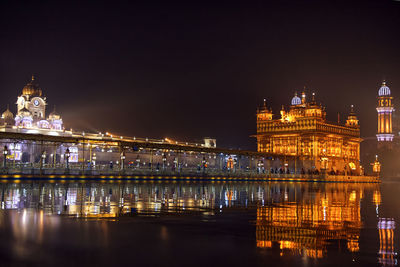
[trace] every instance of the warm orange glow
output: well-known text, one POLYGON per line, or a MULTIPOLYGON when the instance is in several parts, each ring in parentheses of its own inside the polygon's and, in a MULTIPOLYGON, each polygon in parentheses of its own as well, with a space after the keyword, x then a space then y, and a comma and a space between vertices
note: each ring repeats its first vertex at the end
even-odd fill
POLYGON ((359 155, 361 141, 359 125, 357 117, 352 109, 347 121, 346 125, 341 125, 330 123, 326 121, 326 115, 324 107, 317 104, 313 98, 313 102, 307 103, 303 98, 302 104, 293 105, 287 110, 282 106, 279 119, 272 119, 272 112, 265 106, 257 114, 257 143, 258 151, 275 155, 282 161, 285 159, 280 157, 290 156, 299 159, 301 168, 308 169, 324 169, 330 171, 342 171, 359 170, 360 153, 359 155), (355 167, 348 167, 349 162, 353 162, 355 167), (264 119, 267 113, 268 115, 268 120, 264 119))
POLYGON ((378 115, 378 134, 392 134, 393 131, 392 126, 392 114, 394 110, 394 107, 392 101, 391 101, 393 97, 387 96, 379 96, 378 99, 378 105, 376 109, 377 109, 378 115))
POLYGON ((327 185, 325 192, 316 192, 312 199, 308 197, 293 200, 289 202, 276 203, 272 205, 262 206, 257 209, 256 233, 257 243, 257 247, 270 248, 276 243, 282 251, 281 256, 285 251, 296 255, 303 254, 313 258, 322 258, 327 251, 326 245, 328 240, 337 240, 342 239, 347 240, 347 249, 351 252, 355 252, 359 251, 359 242, 360 230, 362 225, 361 216, 361 208, 360 204, 363 196, 363 188, 359 185, 352 185, 351 189, 347 184, 342 190, 332 190, 338 185, 327 185))
POLYGON ((381 200, 381 196, 380 191, 376 190, 375 192, 374 190, 373 197, 373 203, 376 205, 380 205, 382 201, 381 200))

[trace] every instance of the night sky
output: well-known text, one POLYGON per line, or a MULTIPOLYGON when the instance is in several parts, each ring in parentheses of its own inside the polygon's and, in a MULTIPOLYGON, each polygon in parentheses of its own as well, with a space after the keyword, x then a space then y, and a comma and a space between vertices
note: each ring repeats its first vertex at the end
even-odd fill
POLYGON ((23 87, 34 73, 48 100, 50 113, 54 104, 63 117, 66 128, 94 131, 108 131, 123 135, 154 138, 168 137, 184 141, 195 141, 207 136, 216 137, 218 146, 247 149, 255 149, 255 138, 248 137, 256 132, 255 111, 265 97, 276 115, 282 104, 288 106, 295 90, 300 92, 305 85, 309 94, 316 91, 317 99, 326 106, 329 120, 336 121, 338 111, 344 120, 351 104, 355 105, 361 124, 362 137, 374 136, 376 129, 376 95, 382 79, 386 79, 400 111, 400 1, 329 1, 223 2, 189 1, 184 3, 165 1, 158 3, 151 1, 126 2, 110 1, 75 2, 71 1, 1 1, 0 3, 0 108, 3 112, 9 103, 13 113, 17 112, 15 102, 23 87))

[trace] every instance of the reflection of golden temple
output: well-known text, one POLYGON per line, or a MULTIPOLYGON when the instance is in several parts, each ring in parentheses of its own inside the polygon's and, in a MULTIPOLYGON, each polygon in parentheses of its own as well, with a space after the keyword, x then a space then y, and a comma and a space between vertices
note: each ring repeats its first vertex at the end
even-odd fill
POLYGON ((382 201, 381 198, 381 194, 379 190, 375 190, 373 194, 373 203, 376 205, 380 205, 382 201))
POLYGON ((326 192, 317 192, 312 199, 298 199, 292 202, 274 203, 267 206, 259 207, 257 211, 257 225, 256 230, 257 246, 270 248, 277 244, 283 252, 288 251, 292 254, 303 254, 313 258, 322 258, 326 253, 326 248, 327 240, 347 240, 347 249, 351 252, 355 252, 359 251, 359 237, 362 224, 360 210, 360 202, 363 196, 363 191, 356 187, 349 189, 336 191, 331 185, 327 185, 326 192))

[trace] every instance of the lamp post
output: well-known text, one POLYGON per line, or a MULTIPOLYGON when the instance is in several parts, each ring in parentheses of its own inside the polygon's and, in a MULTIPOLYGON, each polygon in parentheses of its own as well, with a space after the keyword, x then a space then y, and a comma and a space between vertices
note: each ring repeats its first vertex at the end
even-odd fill
POLYGON ((263 173, 263 169, 264 165, 263 160, 259 160, 258 165, 258 173, 263 173))
POLYGON ((97 156, 96 158, 96 153, 93 153, 92 160, 92 164, 95 169, 96 164, 96 160, 97 156))
POLYGON ((140 166, 140 156, 138 155, 136 159, 136 166, 139 170, 140 166))
POLYGON ((122 151, 120 156, 121 160, 121 169, 123 172, 124 168, 124 161, 126 157, 125 158, 125 153, 122 151))
POLYGON ((178 165, 178 161, 176 157, 175 156, 173 163, 174 161, 174 169, 177 170, 177 168, 179 172, 178 165))
POLYGON ((69 169, 69 162, 70 154, 70 150, 67 148, 65 152, 66 164, 66 168, 68 172, 69 169))
POLYGON ((42 174, 42 172, 45 162, 46 157, 46 153, 44 150, 41 155, 41 159, 40 170, 40 174, 42 174))
POLYGON ((167 159, 165 154, 164 152, 162 160, 163 162, 163 170, 165 170, 166 163, 167 159))
POLYGON ((381 164, 378 160, 378 154, 377 156, 376 154, 374 163, 371 163, 371 164, 373 168, 373 172, 375 175, 375 176, 379 177, 379 176, 381 169, 381 164))
POLYGON ((8 150, 7 146, 4 146, 3 153, 3 165, 4 169, 6 169, 6 165, 7 161, 8 150))

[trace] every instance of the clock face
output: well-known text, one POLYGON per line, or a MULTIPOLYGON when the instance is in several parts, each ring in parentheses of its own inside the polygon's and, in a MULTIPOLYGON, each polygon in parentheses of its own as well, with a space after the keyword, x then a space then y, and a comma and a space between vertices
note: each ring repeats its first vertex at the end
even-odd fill
POLYGON ((39 100, 37 99, 35 99, 33 103, 35 106, 39 106, 39 100))

